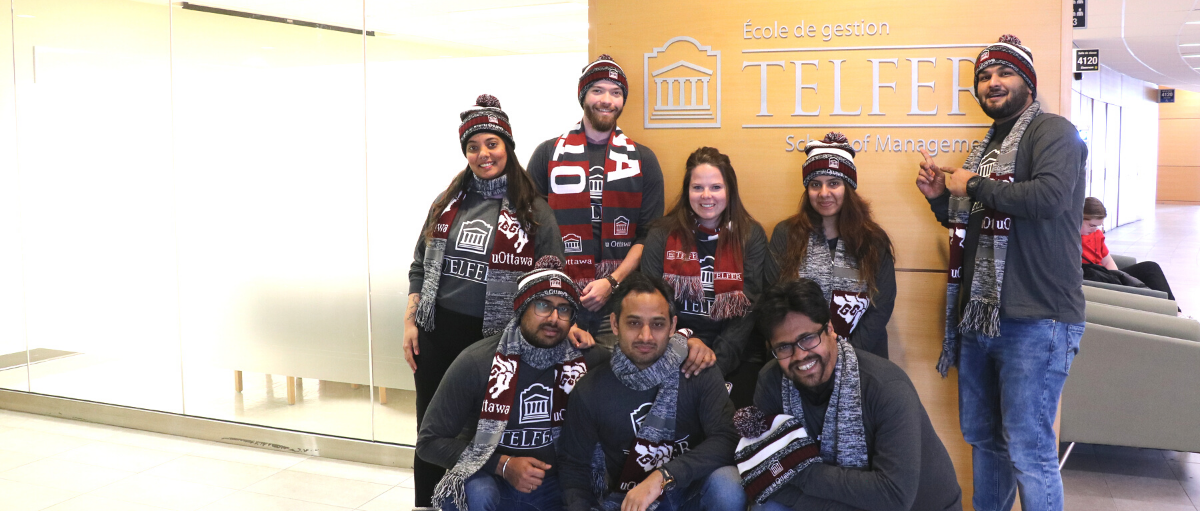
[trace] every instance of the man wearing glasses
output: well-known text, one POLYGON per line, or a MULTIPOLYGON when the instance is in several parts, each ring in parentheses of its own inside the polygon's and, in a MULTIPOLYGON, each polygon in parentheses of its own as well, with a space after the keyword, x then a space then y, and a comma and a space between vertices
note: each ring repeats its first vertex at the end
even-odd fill
MULTIPOLYGON (((948 453, 935 432, 913 386, 903 370, 886 359, 853 348, 834 333, 827 304, 820 286, 811 280, 802 279, 777 285, 765 293, 755 307, 757 326, 767 338, 774 358, 760 373, 754 403, 765 416, 784 415, 798 418, 807 436, 819 445, 819 460, 809 463, 783 462, 799 470, 765 467, 769 478, 774 471, 782 481, 768 486, 774 491, 764 493, 756 509, 764 511, 877 509, 916 510, 961 510, 961 491, 948 453)), ((759 474, 742 473, 748 486, 759 474)))
POLYGON ((514 304, 515 315, 502 333, 480 340, 463 351, 453 362, 431 402, 420 427, 416 450, 418 457, 449 470, 434 490, 433 504, 446 510, 509 509, 525 506, 541 509, 557 509, 563 505, 557 477, 556 443, 566 415, 568 400, 577 381, 591 368, 608 359, 608 351, 600 347, 581 351, 565 340, 581 305, 573 281, 559 269, 539 268, 520 278, 514 304))

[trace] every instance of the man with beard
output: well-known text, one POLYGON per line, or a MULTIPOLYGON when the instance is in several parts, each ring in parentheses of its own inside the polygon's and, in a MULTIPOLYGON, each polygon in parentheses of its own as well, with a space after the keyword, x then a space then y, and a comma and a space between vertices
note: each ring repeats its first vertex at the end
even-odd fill
POLYGON ((431 402, 422 422, 416 449, 417 456, 449 470, 434 490, 433 504, 448 510, 493 510, 525 505, 540 509, 560 509, 563 502, 557 479, 556 445, 572 390, 588 368, 607 360, 608 350, 596 347, 582 353, 565 341, 580 303, 570 277, 555 268, 540 268, 521 276, 514 302, 515 316, 501 333, 478 341, 463 351, 453 362, 431 402))
POLYGON ((731 457, 738 437, 732 423, 733 409, 719 369, 712 366, 689 378, 682 378, 681 365, 688 355, 687 336, 677 331, 672 292, 663 281, 639 273, 632 274, 616 291, 610 318, 619 340, 609 363, 594 368, 576 387, 560 446, 561 483, 567 510, 582 511, 598 508, 607 511, 684 510, 745 511, 745 497, 731 457))
POLYGON ((759 511, 880 509, 934 511, 962 509, 961 493, 949 455, 933 428, 912 383, 902 369, 886 359, 855 348, 834 332, 829 308, 819 283, 804 278, 778 285, 766 292, 755 306, 756 321, 775 359, 761 370, 754 399, 762 426, 746 433, 749 409, 740 410, 736 419, 744 437, 735 456, 748 494, 757 502, 759 511))
POLYGON ((1012 508, 1018 487, 1024 511, 1060 510, 1063 506, 1063 490, 1057 462, 1057 441, 1053 427, 1059 398, 1084 329, 1084 298, 1082 293, 1081 244, 1078 232, 1084 200, 1086 147, 1072 123, 1060 116, 1043 112, 1036 98, 1036 80, 1031 51, 1008 34, 981 52, 975 65, 976 95, 982 109, 995 121, 981 145, 974 148, 961 169, 938 166, 926 153, 916 181, 938 220, 950 229, 949 270, 945 335, 938 369, 944 377, 951 366, 958 365, 961 430, 973 450, 975 510, 984 511, 1012 508))
POLYGON ((655 155, 650 149, 627 138, 616 124, 630 91, 624 72, 609 55, 602 55, 583 69, 576 94, 584 112, 583 119, 562 135, 545 141, 536 148, 526 167, 538 189, 547 199, 556 216, 563 239, 567 272, 579 287, 584 310, 580 311, 579 326, 593 335, 598 334, 606 317, 601 310, 619 283, 638 267, 649 223, 662 216, 664 206, 662 173, 655 155))

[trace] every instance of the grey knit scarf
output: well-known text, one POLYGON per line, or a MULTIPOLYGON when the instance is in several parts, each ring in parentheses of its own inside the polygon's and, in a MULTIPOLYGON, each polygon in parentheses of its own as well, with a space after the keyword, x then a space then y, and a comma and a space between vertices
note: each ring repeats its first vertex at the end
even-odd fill
MULTIPOLYGON (((512 301, 516 292, 516 283, 524 272, 533 268, 504 268, 496 264, 489 264, 487 276, 488 282, 483 314, 483 336, 489 336, 500 332, 512 315, 512 301)), ((435 308, 447 243, 445 236, 433 236, 428 239, 423 261, 423 280, 415 318, 418 325, 426 331, 433 331, 435 327, 435 308)), ((517 218, 507 196, 507 174, 488 180, 480 179, 472 173, 468 185, 468 193, 476 193, 488 200, 501 199, 501 210, 500 217, 517 218)), ((497 236, 495 243, 500 244, 506 241, 497 236)), ((493 246, 493 253, 503 248, 493 246)), ((453 203, 446 208, 454 207, 453 203)))
MULTIPOLYGON (((845 338, 839 336, 837 342, 838 356, 833 376, 834 385, 825 416, 820 442, 821 456, 824 462, 843 467, 864 468, 868 466, 866 438, 863 416, 860 374, 857 355, 845 338)), ((783 413, 794 416, 804 423, 804 417, 800 394, 793 382, 784 375, 782 383, 783 413)))
MULTIPOLYGON (((479 470, 493 454, 509 421, 480 417, 473 441, 464 450, 455 466, 449 470, 435 488, 432 500, 435 506, 440 507, 450 498, 460 510, 468 510, 465 492, 465 481, 479 470)), ((498 344, 492 372, 495 373, 497 364, 503 364, 504 357, 516 356, 517 365, 527 365, 540 371, 557 364, 563 364, 574 361, 582 365, 582 354, 565 339, 552 348, 538 348, 528 343, 521 334, 519 318, 514 317, 505 328, 498 344)), ((551 440, 556 443, 561 431, 560 425, 551 428, 551 440)), ((507 383, 509 387, 516 385, 518 372, 515 367, 512 372, 507 383)), ((587 372, 584 365, 581 372, 587 372)), ((571 378, 572 383, 578 378, 571 378)))
MULTIPOLYGON (((977 203, 968 197, 952 197, 949 202, 948 220, 950 224, 950 273, 947 286, 946 325, 942 353, 936 368, 944 378, 950 367, 957 365, 960 345, 960 333, 977 332, 993 337, 1000 336, 1000 299, 1006 265, 1006 254, 1012 226, 1009 215, 987 207, 983 208, 984 220, 978 240, 973 262, 963 261, 963 242, 971 213, 977 203), (960 318, 958 308, 962 271, 966 264, 973 264, 974 273, 970 285, 970 296, 960 318)), ((1035 100, 1019 117, 1009 133, 1001 143, 998 160, 986 178, 994 181, 1013 182, 1019 143, 1032 120, 1041 113, 1039 102, 1035 100)), ((977 174, 985 151, 996 131, 993 124, 980 144, 975 147, 965 161, 963 169, 977 174)))
POLYGON ((869 287, 866 281, 861 277, 858 263, 854 256, 846 252, 844 239, 838 239, 835 252, 830 254, 823 227, 817 226, 809 235, 809 240, 804 259, 799 266, 799 276, 812 280, 819 284, 826 300, 830 305, 831 314, 835 316, 834 327, 839 335, 849 336, 869 306, 871 300, 867 295, 869 287), (849 303, 837 303, 848 299, 849 303))
MULTIPOLYGON (((611 366, 614 375, 627 387, 636 391, 645 391, 659 386, 655 400, 636 435, 635 446, 640 440, 654 444, 674 441, 681 365, 688 355, 687 337, 675 332, 668 341, 668 348, 659 359, 644 370, 639 370, 619 348, 612 351, 611 366)), ((593 489, 603 506, 610 506, 605 499, 608 489, 606 463, 601 445, 597 443, 594 451, 592 465, 593 489)), ((652 511, 658 506, 656 501, 646 511, 652 511)), ((657 467, 670 460, 668 455, 657 467)), ((631 448, 630 456, 636 456, 631 448)))

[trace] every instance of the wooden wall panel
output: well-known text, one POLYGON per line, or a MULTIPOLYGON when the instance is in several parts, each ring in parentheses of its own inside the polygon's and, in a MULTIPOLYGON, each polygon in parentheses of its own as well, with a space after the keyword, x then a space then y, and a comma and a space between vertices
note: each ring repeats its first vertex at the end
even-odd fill
POLYGON ((1158 194, 1157 201, 1162 202, 1177 202, 1200 203, 1200 167, 1194 166, 1185 167, 1181 166, 1158 166, 1158 194))

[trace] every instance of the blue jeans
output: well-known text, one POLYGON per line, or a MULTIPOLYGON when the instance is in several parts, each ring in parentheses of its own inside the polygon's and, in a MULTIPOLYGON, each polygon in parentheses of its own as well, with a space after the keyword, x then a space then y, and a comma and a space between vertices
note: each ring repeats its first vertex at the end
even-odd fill
MULTIPOLYGON (((712 472, 707 478, 695 482, 687 488, 676 488, 668 491, 659 497, 657 511, 744 511, 746 507, 746 496, 741 484, 741 478, 735 466, 726 466, 712 472)), ((626 494, 614 492, 609 494, 607 501, 617 504, 618 509, 626 494)))
MULTIPOLYGON (((469 511, 495 511, 499 510, 538 511, 563 510, 563 499, 556 475, 549 475, 545 477, 542 484, 531 493, 521 493, 501 477, 479 471, 465 481, 465 490, 469 511)), ((443 511, 460 511, 450 499, 443 504, 443 511)))
POLYGON ((1026 511, 1059 511, 1063 509, 1063 489, 1058 467, 1058 445, 1053 426, 1061 393, 1084 330, 1083 323, 1070 324, 1049 320, 1001 319, 999 338, 976 333, 963 335, 959 368, 960 425, 965 439, 973 448, 974 480, 974 508, 978 511, 1008 510, 1012 508, 1019 487, 1022 509, 1026 511))
POLYGON ((792 508, 771 500, 768 500, 762 504, 756 504, 750 507, 750 511, 793 511, 792 508))

